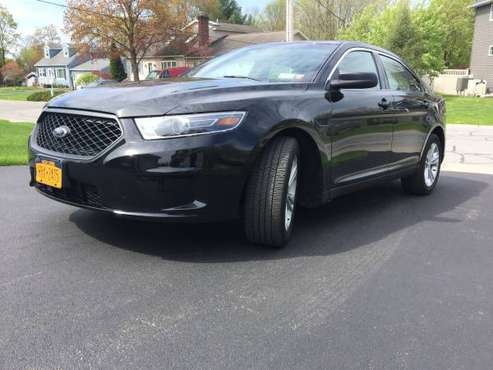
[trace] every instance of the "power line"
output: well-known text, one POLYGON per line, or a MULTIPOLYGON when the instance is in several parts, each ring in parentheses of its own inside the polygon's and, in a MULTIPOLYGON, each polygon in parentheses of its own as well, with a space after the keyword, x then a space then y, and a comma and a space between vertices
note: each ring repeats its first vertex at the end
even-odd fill
POLYGON ((65 4, 58 3, 47 0, 33 0, 44 4, 45 4, 59 7, 67 9, 73 9, 79 11, 102 16, 110 18, 114 18, 121 19, 120 17, 108 14, 101 13, 87 9, 81 8, 79 7, 69 6, 65 4))

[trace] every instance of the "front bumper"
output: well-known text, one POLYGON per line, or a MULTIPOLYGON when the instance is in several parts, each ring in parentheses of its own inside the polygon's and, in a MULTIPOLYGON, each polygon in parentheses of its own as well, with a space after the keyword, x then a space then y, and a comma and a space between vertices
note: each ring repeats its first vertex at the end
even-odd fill
POLYGON ((31 178, 30 184, 43 194, 55 200, 76 206, 111 213, 121 216, 145 219, 204 221, 229 219, 238 217, 242 195, 255 144, 254 140, 249 141, 241 138, 252 136, 244 134, 244 126, 230 132, 181 138, 146 141, 141 138, 132 119, 119 119, 124 129, 124 136, 111 150, 92 160, 79 159, 46 151, 36 145, 35 138, 31 138, 29 144, 29 163, 31 178), (60 161, 62 169, 62 189, 56 189, 35 182, 35 162, 38 157, 60 161))

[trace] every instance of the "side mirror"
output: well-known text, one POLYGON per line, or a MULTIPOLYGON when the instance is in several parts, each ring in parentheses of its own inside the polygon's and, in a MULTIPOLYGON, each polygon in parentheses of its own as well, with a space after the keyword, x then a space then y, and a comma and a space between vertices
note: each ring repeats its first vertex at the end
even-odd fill
POLYGON ((376 87, 378 84, 378 76, 374 73, 346 73, 344 74, 339 74, 338 78, 330 81, 329 90, 352 89, 363 89, 376 87))

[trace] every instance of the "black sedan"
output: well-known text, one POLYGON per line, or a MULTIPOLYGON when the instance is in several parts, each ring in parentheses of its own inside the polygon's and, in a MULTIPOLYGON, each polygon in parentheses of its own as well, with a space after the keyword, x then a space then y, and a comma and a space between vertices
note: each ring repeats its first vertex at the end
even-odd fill
POLYGON ((422 195, 430 194, 437 184, 445 145, 444 104, 397 55, 380 48, 356 42, 297 42, 265 44, 235 50, 197 67, 179 79, 86 89, 61 96, 49 102, 39 118, 30 140, 31 185, 48 197, 68 204, 127 217, 180 221, 206 221, 238 218, 243 222, 247 238, 253 242, 282 247, 292 235, 296 206, 317 207, 340 195, 377 182, 400 178, 405 192, 422 195))

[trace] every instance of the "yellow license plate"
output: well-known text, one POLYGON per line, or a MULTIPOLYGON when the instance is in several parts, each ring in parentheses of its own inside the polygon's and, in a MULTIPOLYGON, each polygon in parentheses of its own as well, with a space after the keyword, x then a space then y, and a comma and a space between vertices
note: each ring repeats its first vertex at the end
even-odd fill
POLYGON ((36 182, 56 188, 61 189, 62 187, 62 169, 56 166, 55 162, 46 160, 41 160, 35 164, 36 170, 36 182))

